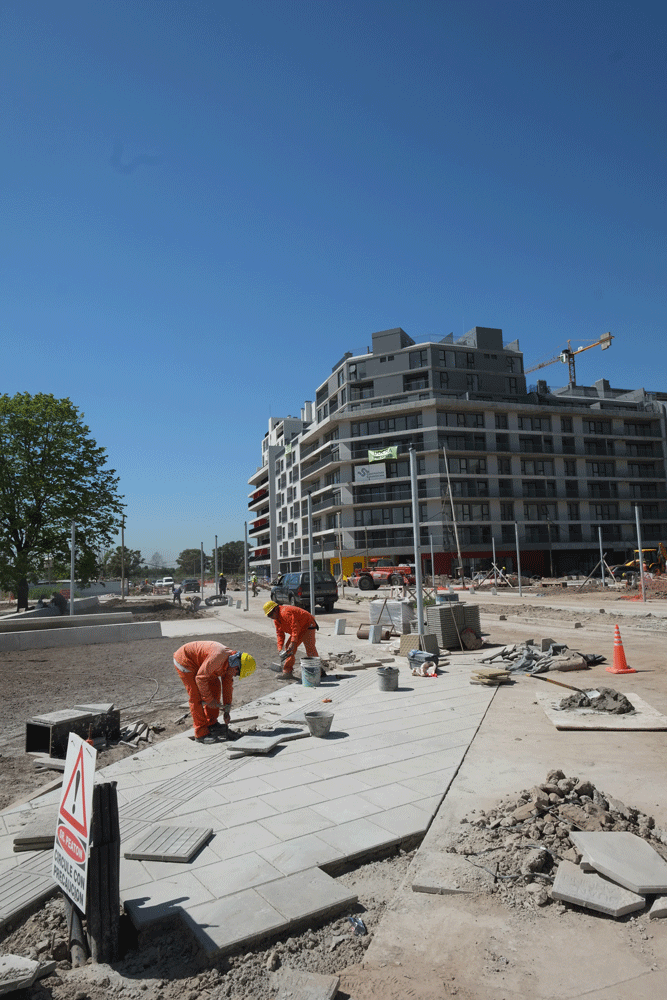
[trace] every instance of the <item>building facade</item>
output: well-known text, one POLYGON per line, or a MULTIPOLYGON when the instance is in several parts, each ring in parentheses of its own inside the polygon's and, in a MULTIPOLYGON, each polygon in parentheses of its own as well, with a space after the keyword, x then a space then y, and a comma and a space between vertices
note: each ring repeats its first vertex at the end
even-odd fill
POLYGON ((600 533, 608 562, 621 561, 636 544, 635 510, 638 506, 645 547, 667 540, 667 488, 665 464, 665 404, 656 393, 614 389, 603 378, 590 387, 572 385, 550 391, 545 380, 528 387, 518 341, 503 345, 502 330, 476 327, 462 337, 417 344, 401 328, 373 333, 372 348, 362 355, 345 354, 302 410, 300 419, 271 420, 262 445, 262 465, 250 479, 250 534, 257 539, 252 565, 267 575, 308 567, 307 497, 311 499, 313 555, 317 565, 339 571, 341 557, 345 572, 377 555, 403 562, 414 562, 414 535, 409 452, 416 452, 419 536, 423 567, 430 572, 432 555, 436 573, 454 575, 457 562, 454 517, 466 572, 489 566, 494 543, 498 563, 510 569, 515 565, 515 537, 518 530, 522 571, 549 575, 575 569, 590 570, 599 558, 600 533))

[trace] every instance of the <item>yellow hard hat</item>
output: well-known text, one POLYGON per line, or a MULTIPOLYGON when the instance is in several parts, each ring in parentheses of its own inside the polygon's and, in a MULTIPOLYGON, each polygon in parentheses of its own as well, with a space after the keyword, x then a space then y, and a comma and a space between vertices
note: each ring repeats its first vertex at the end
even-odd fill
POLYGON ((239 677, 242 678, 249 676, 256 670, 256 662, 252 655, 245 653, 240 653, 240 668, 239 677))
POLYGON ((263 606, 263 611, 265 615, 269 615, 274 609, 278 607, 278 604, 274 601, 271 600, 266 602, 263 606))

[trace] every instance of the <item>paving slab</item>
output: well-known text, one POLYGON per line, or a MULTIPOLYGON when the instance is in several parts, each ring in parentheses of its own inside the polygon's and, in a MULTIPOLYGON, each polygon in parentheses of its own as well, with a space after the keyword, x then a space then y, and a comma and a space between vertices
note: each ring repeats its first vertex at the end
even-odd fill
POLYGON ((150 828, 132 846, 125 849, 123 853, 125 858, 139 860, 186 863, 190 861, 210 838, 213 832, 211 828, 192 828, 184 827, 164 826, 150 828))
POLYGON ((49 898, 57 892, 57 885, 49 875, 39 875, 19 866, 0 872, 0 927, 4 926, 16 915, 49 898))
POLYGON ((597 871, 633 892, 641 894, 667 893, 667 862, 644 840, 629 832, 592 832, 572 831, 569 836, 572 842, 585 856, 587 862, 593 865, 597 871))
POLYGON ((275 994, 275 1000, 334 1000, 340 983, 340 977, 333 975, 325 975, 286 968, 282 968, 271 976, 271 984, 275 994))
POLYGON ((659 896, 654 901, 649 912, 649 918, 654 919, 663 918, 667 917, 667 896, 659 896))
POLYGON ((658 731, 667 730, 667 717, 634 693, 623 692, 636 710, 633 714, 617 715, 595 711, 586 708, 561 711, 557 707, 562 698, 558 697, 554 698, 549 692, 541 691, 535 693, 547 717, 558 730, 598 730, 621 731, 658 731))
POLYGON ((359 899, 357 895, 318 868, 296 873, 257 887, 258 891, 268 903, 284 914, 290 924, 300 924, 319 917, 353 907, 359 899))
POLYGON ((280 932, 286 925, 286 917, 254 889, 247 889, 243 891, 188 908, 182 915, 184 922, 200 945, 206 956, 210 959, 234 950, 242 944, 246 946, 256 941, 280 932))
POLYGON ((551 894, 554 899, 561 900, 616 917, 642 909, 646 906, 645 898, 594 873, 585 873, 576 865, 568 861, 561 861, 558 867, 551 894))
POLYGON ((15 991, 29 988, 37 978, 50 974, 56 967, 56 962, 41 962, 9 954, 0 956, 0 996, 15 991))

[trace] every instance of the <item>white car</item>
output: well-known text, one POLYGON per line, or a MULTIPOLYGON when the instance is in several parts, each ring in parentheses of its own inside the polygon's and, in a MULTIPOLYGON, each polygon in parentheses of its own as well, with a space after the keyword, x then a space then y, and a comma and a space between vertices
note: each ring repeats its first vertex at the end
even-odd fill
POLYGON ((155 586, 164 587, 173 587, 174 583, 174 577, 165 577, 161 580, 156 581, 155 586))

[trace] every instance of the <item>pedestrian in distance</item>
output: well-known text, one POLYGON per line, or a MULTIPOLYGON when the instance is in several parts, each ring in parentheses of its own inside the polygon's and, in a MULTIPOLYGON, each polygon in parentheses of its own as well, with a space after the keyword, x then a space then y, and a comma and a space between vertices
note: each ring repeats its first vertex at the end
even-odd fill
POLYGON ((256 667, 255 659, 248 653, 233 650, 216 641, 194 641, 181 646, 174 654, 173 660, 174 666, 188 693, 190 712, 193 720, 196 742, 212 744, 227 737, 233 693, 234 677, 244 678, 252 674, 256 667), (224 726, 218 722, 219 711, 223 712, 224 726))
POLYGON ((256 573, 253 573, 251 577, 252 595, 257 597, 258 591, 258 579, 256 573))
POLYGON ((219 576, 219 590, 220 594, 224 596, 226 594, 227 586, 227 580, 222 572, 219 576))
POLYGON ((283 660, 282 679, 292 679, 296 650, 303 643, 307 657, 319 657, 316 646, 315 635, 318 628, 315 618, 307 611, 295 606, 282 606, 273 601, 268 601, 263 606, 264 614, 273 620, 277 635, 277 646, 283 660))
POLYGON ((173 595, 173 604, 181 605, 181 598, 182 588, 180 584, 174 584, 172 591, 173 595))

